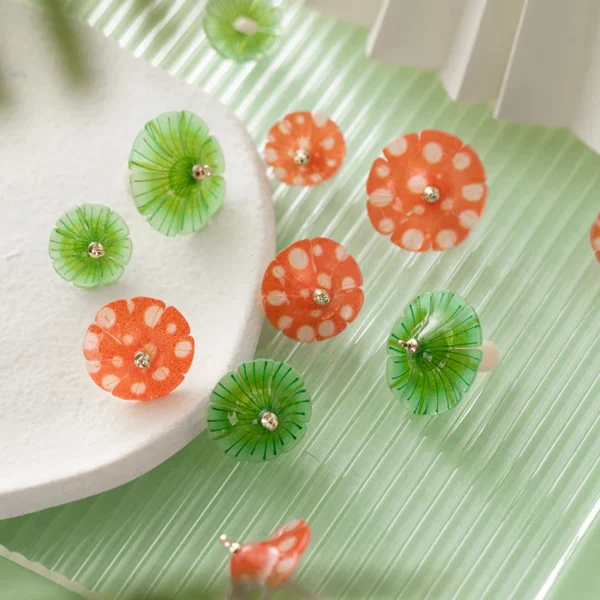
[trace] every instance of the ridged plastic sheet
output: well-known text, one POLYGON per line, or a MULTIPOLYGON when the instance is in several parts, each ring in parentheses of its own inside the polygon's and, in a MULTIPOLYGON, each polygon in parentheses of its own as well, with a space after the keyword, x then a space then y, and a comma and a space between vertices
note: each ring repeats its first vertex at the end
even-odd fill
POLYGON ((265 324, 257 355, 291 363, 304 377, 315 404, 307 437, 297 449, 265 465, 238 464, 220 453, 205 433, 156 470, 121 488, 91 499, 0 523, 0 543, 92 589, 121 597, 134 591, 146 593, 198 589, 206 597, 222 595, 227 585, 226 554, 216 541, 221 532, 240 540, 260 539, 291 517, 307 519, 314 537, 296 579, 304 588, 326 598, 355 598, 495 600, 544 598, 598 510, 600 492, 600 319, 597 313, 600 271, 587 237, 599 207, 600 158, 565 131, 494 122, 489 106, 452 104, 434 73, 380 65, 363 57, 366 32, 301 8, 301 2, 287 1, 283 44, 273 56, 256 64, 236 65, 217 56, 208 45, 201 26, 204 1, 184 0, 158 4, 164 11, 160 22, 151 26, 146 3, 107 1, 71 5, 73 10, 138 55, 204 89, 236 110, 260 146, 271 124, 292 109, 317 110, 334 118, 345 134, 349 152, 338 176, 314 188, 287 187, 273 179, 279 249, 305 237, 328 236, 342 243, 357 259, 364 273, 365 305, 357 321, 331 342, 297 345, 265 324), (464 244, 445 253, 409 254, 375 232, 367 219, 365 181, 372 162, 386 143, 403 132, 440 128, 458 135, 478 151, 487 169, 490 194, 483 220, 464 244), (485 336, 499 344, 503 362, 493 374, 479 376, 470 393, 456 409, 438 417, 413 417, 393 398, 385 383, 385 344, 389 330, 407 302, 419 293, 446 288, 462 294, 479 312, 485 336))

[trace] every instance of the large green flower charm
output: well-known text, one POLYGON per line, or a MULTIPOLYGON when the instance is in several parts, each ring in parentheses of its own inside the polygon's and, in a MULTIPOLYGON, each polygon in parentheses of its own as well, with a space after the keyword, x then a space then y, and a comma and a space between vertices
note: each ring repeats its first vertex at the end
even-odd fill
POLYGON ((249 61, 263 58, 274 49, 279 38, 280 12, 269 0, 209 0, 207 5, 203 24, 205 32, 210 43, 221 55, 239 62, 249 61))
POLYGON ((213 136, 209 136, 208 127, 201 118, 189 111, 164 113, 148 123, 135 139, 129 159, 131 193, 137 208, 151 226, 164 235, 190 234, 202 229, 221 208, 225 197, 225 181, 222 175, 225 170, 225 161, 219 144, 213 136))
POLYGON ((304 435, 311 415, 310 397, 304 387, 303 381, 292 367, 284 363, 261 359, 239 365, 237 370, 224 376, 212 392, 207 423, 209 436, 216 441, 226 454, 238 460, 251 461, 264 461, 274 458, 296 446, 304 435))
POLYGON ((483 341, 480 323, 475 310, 459 295, 446 291, 439 291, 418 296, 406 308, 403 315, 395 324, 388 339, 387 380, 390 390, 404 402, 410 411, 416 414, 437 414, 452 408, 461 401, 462 395, 472 385, 482 358, 480 347, 483 341))
POLYGON ((129 228, 121 217, 106 206, 85 204, 72 209, 61 216, 51 234, 49 246, 49 253, 56 271, 62 278, 73 283, 76 287, 93 288, 114 283, 122 276, 132 253, 132 243, 129 237, 129 228))

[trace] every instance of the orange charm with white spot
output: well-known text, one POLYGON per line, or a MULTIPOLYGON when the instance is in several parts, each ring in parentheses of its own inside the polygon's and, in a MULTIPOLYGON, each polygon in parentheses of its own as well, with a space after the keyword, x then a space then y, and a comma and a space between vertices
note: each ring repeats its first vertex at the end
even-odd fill
POLYGON ((336 174, 340 168, 345 155, 345 140, 337 124, 327 117, 305 111, 301 111, 288 114, 270 129, 265 149, 266 163, 273 167, 275 176, 286 184, 309 186, 318 184, 336 174))
POLYGON ((234 585, 276 588, 284 584, 289 580, 299 563, 300 559, 310 540, 310 529, 304 520, 293 520, 280 528, 266 541, 241 545, 232 541, 226 536, 221 536, 220 541, 231 552, 230 568, 231 580, 234 585))
POLYGON ((476 152, 456 137, 443 131, 427 130, 420 133, 410 133, 395 139, 384 148, 383 156, 374 161, 367 182, 368 203, 367 208, 372 225, 380 233, 390 237, 392 242, 404 249, 415 252, 422 252, 430 249, 441 251, 454 247, 466 239, 472 229, 479 221, 483 213, 488 193, 484 168, 476 152))
POLYGON ((191 365, 194 354, 194 340, 190 333, 189 324, 177 309, 167 306, 162 301, 146 297, 137 297, 130 300, 116 300, 106 305, 98 311, 93 324, 89 326, 84 339, 83 351, 86 359, 88 372, 96 384, 105 390, 122 399, 144 401, 163 397, 180 385, 191 365))
POLYGON ((593 250, 598 261, 600 261, 600 212, 592 225, 590 232, 590 242, 593 250))
POLYGON ((295 242, 280 252, 266 269, 262 284, 262 296, 265 313, 270 323, 288 337, 296 341, 308 343, 328 339, 342 332, 358 315, 363 305, 364 295, 362 288, 363 279, 359 265, 339 243, 327 238, 313 238, 295 242))

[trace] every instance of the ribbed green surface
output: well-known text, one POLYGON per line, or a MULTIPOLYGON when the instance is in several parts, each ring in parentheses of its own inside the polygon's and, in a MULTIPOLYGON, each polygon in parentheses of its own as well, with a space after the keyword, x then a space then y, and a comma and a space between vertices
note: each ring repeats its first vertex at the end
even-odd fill
POLYGON ((600 382, 600 318, 596 315, 600 269, 588 245, 588 229, 596 214, 600 159, 567 132, 498 123, 487 106, 451 104, 434 73, 378 65, 362 57, 366 32, 301 9, 299 0, 284 3, 286 38, 274 56, 257 64, 236 65, 220 58, 208 47, 201 25, 203 1, 164 2, 164 19, 150 29, 138 2, 100 1, 84 15, 97 27, 154 64, 201 87, 235 109, 259 144, 272 123, 291 109, 316 109, 334 118, 346 135, 349 154, 337 177, 316 188, 291 188, 273 181, 280 249, 298 238, 329 236, 344 244, 362 265, 367 300, 360 316, 342 335, 324 343, 299 346, 266 325, 257 355, 291 363, 302 375, 315 404, 308 434, 296 450, 268 464, 238 464, 222 454, 205 434, 155 471, 122 488, 91 499, 0 524, 0 542, 96 590, 118 594, 198 588, 203 592, 222 593, 226 585, 226 558, 215 537, 224 532, 237 539, 260 539, 291 517, 305 518, 313 528, 313 538, 297 580, 305 587, 328 598, 372 598, 492 600, 543 598, 544 584, 564 556, 576 546, 577 535, 600 494, 600 382), (414 255, 401 251, 371 229, 365 209, 365 182, 371 163, 385 143, 398 134, 427 128, 446 129, 472 145, 481 155, 489 175, 490 195, 483 221, 464 244, 443 254, 414 255), (446 288, 461 294, 478 310, 485 336, 497 342, 504 358, 497 372, 479 378, 457 409, 433 418, 411 416, 390 393, 385 382, 385 346, 388 333, 407 302, 422 292, 446 288))

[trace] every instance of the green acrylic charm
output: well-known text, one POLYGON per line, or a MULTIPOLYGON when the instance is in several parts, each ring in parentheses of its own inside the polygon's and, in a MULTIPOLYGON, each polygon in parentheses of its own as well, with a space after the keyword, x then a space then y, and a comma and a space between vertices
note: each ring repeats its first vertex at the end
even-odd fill
POLYGON ((268 0, 209 0, 203 23, 208 40, 215 50, 224 57, 240 62, 244 62, 263 58, 274 50, 279 39, 280 11, 268 0))
POLYGON ((165 113, 147 123, 136 138, 131 151, 129 162, 131 191, 136 207, 154 229, 167 236, 195 233, 205 227, 213 216, 221 209, 225 196, 225 181, 222 175, 225 170, 224 156, 217 140, 209 134, 208 127, 200 117, 189 111, 165 113))
POLYGON ((421 415, 442 413, 456 406, 473 383, 482 357, 481 346, 483 342, 479 319, 474 309, 459 295, 445 290, 418 296, 406 308, 403 315, 394 325, 387 343, 387 380, 390 390, 415 414, 421 415))
POLYGON ((208 413, 207 426, 209 435, 227 455, 241 461, 264 461, 272 459, 294 448, 304 436, 311 414, 311 402, 303 381, 293 368, 285 363, 261 359, 239 365, 235 372, 230 372, 221 379, 212 392, 208 413))
POLYGON ((129 236, 129 228, 121 217, 106 206, 85 204, 72 209, 61 216, 51 234, 49 246, 49 252, 55 270, 64 279, 81 288, 94 288, 114 283, 121 278, 132 253, 132 242, 129 236))

